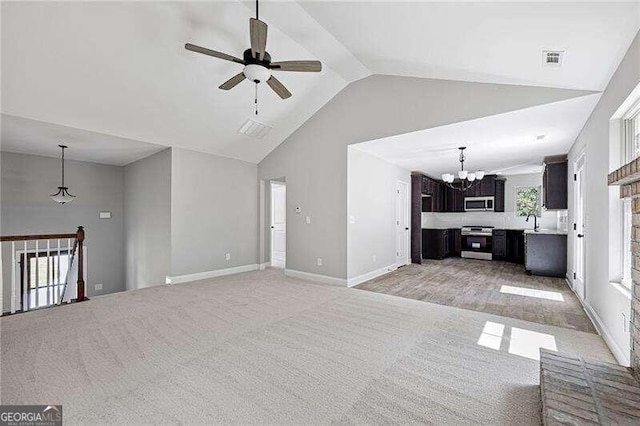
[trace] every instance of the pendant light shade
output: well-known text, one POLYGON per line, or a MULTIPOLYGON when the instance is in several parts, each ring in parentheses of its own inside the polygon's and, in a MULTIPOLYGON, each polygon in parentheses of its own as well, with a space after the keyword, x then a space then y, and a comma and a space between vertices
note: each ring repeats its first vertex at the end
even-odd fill
POLYGON ((68 147, 64 145, 59 145, 62 151, 61 160, 61 186, 58 187, 58 191, 54 194, 51 194, 50 197, 56 202, 60 204, 68 203, 74 200, 75 196, 70 194, 68 191, 68 187, 65 186, 64 177, 65 177, 64 170, 64 150, 68 147))

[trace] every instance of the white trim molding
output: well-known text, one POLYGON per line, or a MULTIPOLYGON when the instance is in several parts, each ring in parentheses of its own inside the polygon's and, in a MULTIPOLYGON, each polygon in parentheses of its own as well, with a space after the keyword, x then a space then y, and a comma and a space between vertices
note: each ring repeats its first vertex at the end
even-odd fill
POLYGON ((265 270, 265 269, 270 267, 271 266, 271 262, 266 262, 259 265, 259 270, 265 270))
POLYGON ((607 329, 595 310, 586 301, 582 304, 587 315, 591 320, 599 333, 620 365, 626 366, 630 366, 630 354, 625 354, 607 331, 607 329))
POLYGON ((347 280, 347 287, 353 287, 362 283, 381 276, 394 271, 398 268, 398 264, 393 264, 388 266, 351 278, 347 280))
POLYGON ((571 284, 573 283, 568 278, 565 280, 582 306, 585 312, 593 324, 597 332, 601 336, 620 365, 626 366, 630 366, 630 354, 625 354, 623 350, 619 347, 615 341, 607 331, 607 329, 599 316, 586 300, 581 299, 571 284))
POLYGON ((289 269, 284 270, 285 275, 290 277, 297 278, 308 281, 336 286, 345 287, 347 286, 347 280, 345 279, 311 273, 289 269))
POLYGON ((259 266, 258 264, 250 264, 241 266, 223 269, 176 276, 171 277, 169 276, 166 277, 166 284, 177 284, 223 276, 258 270, 259 266))

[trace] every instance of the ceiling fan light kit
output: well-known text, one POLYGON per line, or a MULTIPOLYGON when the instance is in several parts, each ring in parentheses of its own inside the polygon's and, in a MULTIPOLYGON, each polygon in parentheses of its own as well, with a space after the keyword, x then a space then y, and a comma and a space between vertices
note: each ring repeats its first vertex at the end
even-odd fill
POLYGON ((292 96, 291 92, 273 75, 271 71, 306 72, 321 72, 322 64, 318 61, 299 60, 279 62, 272 62, 270 54, 266 50, 268 28, 267 24, 259 19, 259 4, 256 0, 256 18, 250 18, 250 48, 244 51, 242 59, 223 53, 188 43, 184 45, 187 50, 244 65, 243 71, 236 75, 218 87, 223 90, 230 90, 246 79, 256 84, 255 102, 256 106, 256 115, 258 114, 257 105, 257 85, 265 81, 273 91, 282 99, 286 99, 292 96))
POLYGON ((456 175, 448 173, 442 174, 441 178, 449 187, 460 191, 464 191, 472 187, 484 178, 485 172, 480 170, 475 172, 470 172, 464 169, 465 153, 466 147, 459 147, 460 153, 459 160, 461 167, 457 174, 458 181, 456 181, 456 175))

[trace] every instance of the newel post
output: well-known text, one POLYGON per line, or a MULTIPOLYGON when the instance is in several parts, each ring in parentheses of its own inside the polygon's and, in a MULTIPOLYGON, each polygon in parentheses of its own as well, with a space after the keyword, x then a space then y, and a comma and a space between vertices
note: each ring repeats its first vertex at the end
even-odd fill
POLYGON ((84 270, 84 262, 83 243, 85 238, 85 234, 83 226, 79 226, 77 232, 77 237, 76 235, 77 242, 78 264, 77 293, 77 297, 76 301, 80 302, 86 299, 85 294, 83 268, 84 270))

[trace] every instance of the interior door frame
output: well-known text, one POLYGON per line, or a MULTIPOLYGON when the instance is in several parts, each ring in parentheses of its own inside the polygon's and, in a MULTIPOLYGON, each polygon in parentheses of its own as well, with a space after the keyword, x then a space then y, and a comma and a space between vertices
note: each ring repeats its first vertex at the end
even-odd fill
POLYGON ((587 235, 584 233, 585 219, 586 193, 585 189, 584 174, 586 158, 584 149, 578 156, 574 162, 574 177, 573 181, 574 205, 574 210, 575 214, 572 227, 572 237, 574 242, 573 259, 573 268, 574 278, 572 281, 573 289, 576 294, 582 301, 586 300, 586 249, 585 251, 587 235), (582 245, 581 254, 578 249, 578 245, 582 245), (580 199, 582 199, 582 204, 581 209, 579 209, 580 199), (578 226, 580 214, 581 226, 578 226), (583 238, 577 238, 582 232, 583 238), (581 271, 578 270, 578 265, 581 265, 581 271), (580 281, 578 284, 578 276, 580 276, 580 281), (582 176, 579 175, 582 171, 582 176))
MULTIPOLYGON (((399 226, 397 222, 398 220, 397 214, 398 210, 398 191, 399 185, 404 186, 406 195, 405 210, 405 221, 407 229, 406 231, 407 237, 407 243, 405 249, 405 259, 399 261, 398 256, 396 256, 396 266, 398 267, 410 264, 411 262, 411 258, 410 254, 411 246, 411 206, 410 184, 406 181, 398 180, 396 181, 395 190, 396 226, 399 226)), ((396 228, 396 253, 398 253, 398 239, 397 237, 398 229, 396 228)))
POLYGON ((277 264, 274 260, 273 256, 274 248, 274 240, 273 236, 274 232, 273 225, 273 209, 274 203, 273 190, 275 186, 280 186, 284 188, 285 194, 284 204, 285 216, 286 214, 286 182, 274 181, 273 179, 270 183, 270 203, 269 210, 270 242, 269 246, 270 248, 270 266, 284 269, 286 266, 286 215, 285 218, 285 261, 281 264, 277 264))

